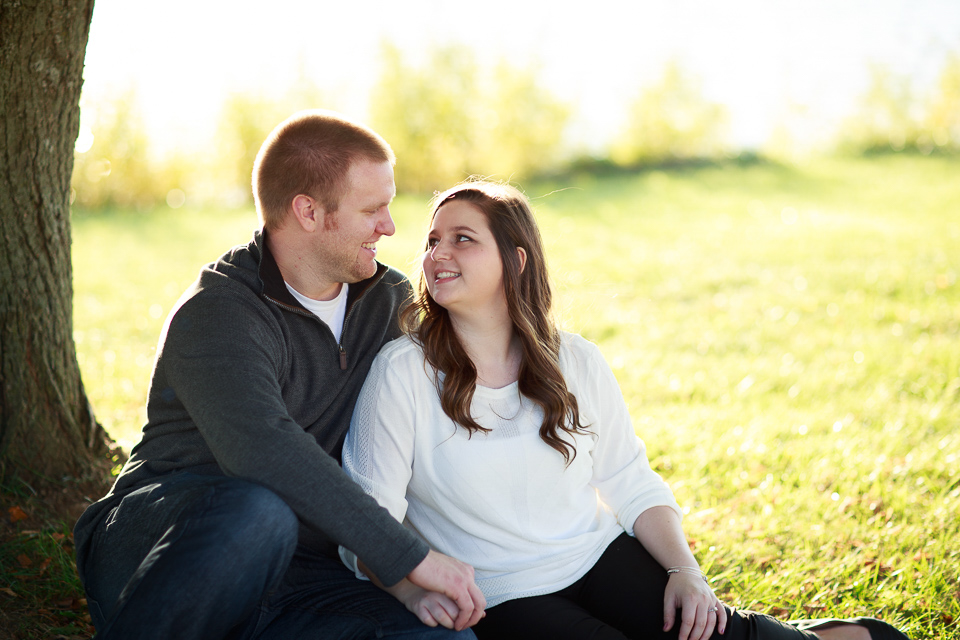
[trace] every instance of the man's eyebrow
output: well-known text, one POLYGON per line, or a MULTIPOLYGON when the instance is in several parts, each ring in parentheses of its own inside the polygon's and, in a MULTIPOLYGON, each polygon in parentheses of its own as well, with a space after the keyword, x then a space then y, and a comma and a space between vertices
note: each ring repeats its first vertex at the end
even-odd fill
POLYGON ((380 201, 372 204, 367 208, 372 209, 379 209, 385 206, 389 206, 393 202, 395 195, 384 201, 380 201))

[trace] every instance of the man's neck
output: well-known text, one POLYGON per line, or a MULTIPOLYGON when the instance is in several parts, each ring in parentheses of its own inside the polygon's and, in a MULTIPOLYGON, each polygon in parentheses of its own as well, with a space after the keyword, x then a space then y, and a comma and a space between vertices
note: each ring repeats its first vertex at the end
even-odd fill
POLYGON ((288 230, 282 229, 272 230, 266 235, 266 243, 280 271, 283 280, 301 294, 311 299, 322 301, 332 300, 340 293, 343 284, 339 282, 331 282, 318 277, 309 267, 308 252, 300 250, 299 246, 288 230))

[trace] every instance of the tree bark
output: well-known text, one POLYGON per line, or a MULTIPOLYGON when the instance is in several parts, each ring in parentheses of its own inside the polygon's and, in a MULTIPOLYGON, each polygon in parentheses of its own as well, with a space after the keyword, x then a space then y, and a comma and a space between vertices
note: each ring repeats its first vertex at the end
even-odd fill
POLYGON ((69 201, 75 142, 79 128, 79 103, 85 54, 94 0, 0 0, 0 480, 15 476, 60 482, 67 478, 85 479, 106 451, 104 435, 94 417, 83 388, 73 338, 72 306, 73 302, 69 201))

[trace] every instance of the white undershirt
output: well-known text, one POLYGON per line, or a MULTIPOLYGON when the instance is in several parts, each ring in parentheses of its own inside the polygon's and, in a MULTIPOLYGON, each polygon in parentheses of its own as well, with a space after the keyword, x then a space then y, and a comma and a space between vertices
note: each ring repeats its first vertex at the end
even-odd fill
POLYGON ((348 284, 343 282, 339 294, 334 298, 327 301, 310 299, 297 291, 289 284, 285 282, 288 291, 308 310, 329 326, 337 342, 339 343, 345 316, 346 304, 348 294, 348 284))

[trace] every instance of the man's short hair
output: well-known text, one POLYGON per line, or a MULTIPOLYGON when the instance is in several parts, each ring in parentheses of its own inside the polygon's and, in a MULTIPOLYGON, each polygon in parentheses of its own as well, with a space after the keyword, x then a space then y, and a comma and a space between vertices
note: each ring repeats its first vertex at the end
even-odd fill
POLYGON ((299 111, 279 124, 269 135, 261 147, 254 164, 252 186, 258 214, 263 227, 268 230, 281 227, 296 195, 307 195, 320 202, 326 213, 336 212, 348 187, 347 178, 349 170, 354 162, 364 160, 395 164, 395 156, 389 145, 374 131, 337 113, 323 110, 299 111))

